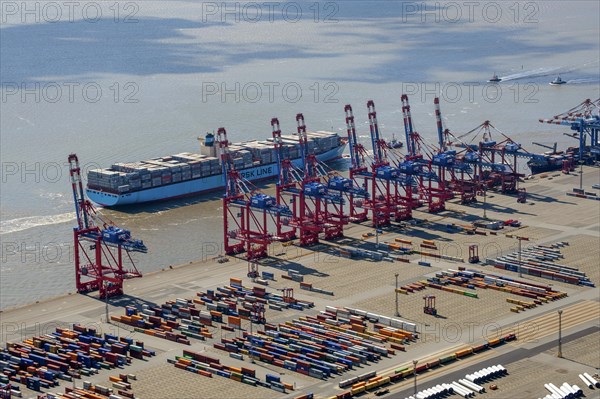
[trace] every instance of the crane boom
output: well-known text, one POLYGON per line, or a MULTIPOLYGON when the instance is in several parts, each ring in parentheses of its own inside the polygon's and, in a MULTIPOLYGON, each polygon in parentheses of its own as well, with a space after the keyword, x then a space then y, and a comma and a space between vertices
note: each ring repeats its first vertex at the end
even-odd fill
POLYGON ((541 143, 533 142, 531 143, 534 145, 535 145, 552 150, 554 154, 555 153, 557 152, 557 142, 554 143, 553 146, 546 145, 541 143))
POLYGON ((444 144, 444 133, 442 121, 440 105, 438 97, 434 98, 435 113, 437 126, 438 138, 439 151, 441 152, 445 152, 446 148, 444 144))
POLYGON ((305 123, 304 118, 302 113, 298 113, 296 116, 297 126, 297 131, 299 138, 300 148, 301 146, 302 164, 304 169, 304 173, 309 176, 311 176, 312 172, 308 165, 307 158, 309 154, 308 151, 308 143, 305 123))
POLYGON ((383 148, 385 148, 385 144, 383 142, 380 137, 376 114, 374 101, 370 99, 367 103, 369 123, 370 123, 370 131, 373 148, 375 163, 378 164, 385 162, 383 148))
POLYGON ((70 168, 70 177, 72 186, 75 208, 79 229, 86 229, 90 227, 86 210, 87 204, 85 199, 78 158, 76 154, 70 154, 68 157, 68 161, 70 168))
POLYGON ((353 168, 360 168, 361 164, 359 151, 356 133, 355 124, 352 108, 350 104, 347 104, 344 109, 346 116, 346 120, 348 139, 352 165, 353 168))

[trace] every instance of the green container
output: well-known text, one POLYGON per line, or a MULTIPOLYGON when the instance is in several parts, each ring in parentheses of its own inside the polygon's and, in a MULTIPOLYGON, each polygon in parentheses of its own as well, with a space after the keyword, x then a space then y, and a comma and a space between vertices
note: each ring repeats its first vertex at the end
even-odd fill
POLYGON ((254 380, 249 379, 245 378, 244 379, 243 377, 242 382, 249 385, 256 386, 256 381, 254 380))
POLYGON ((408 369, 408 367, 404 367, 406 368, 396 369, 394 373, 397 374, 398 374, 408 369))
POLYGON ((478 297, 477 293, 467 292, 465 290, 464 295, 466 296, 474 298, 478 298, 478 297))
POLYGON ((451 356, 444 357, 439 359, 441 365, 442 364, 443 364, 451 362, 455 360, 456 359, 456 355, 449 355, 451 356))
POLYGON ((142 352, 143 350, 144 349, 140 346, 134 345, 130 345, 130 350, 137 352, 142 352))
POLYGON ((199 340, 204 340, 204 337, 200 335, 193 332, 186 331, 182 331, 182 334, 185 336, 199 340))

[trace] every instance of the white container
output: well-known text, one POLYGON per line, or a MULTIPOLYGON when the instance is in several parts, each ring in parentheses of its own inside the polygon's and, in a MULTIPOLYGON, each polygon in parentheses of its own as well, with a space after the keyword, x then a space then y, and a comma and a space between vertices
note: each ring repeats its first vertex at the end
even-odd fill
POLYGON ((600 382, 599 382, 593 378, 590 374, 586 372, 584 375, 596 388, 600 388, 600 382))

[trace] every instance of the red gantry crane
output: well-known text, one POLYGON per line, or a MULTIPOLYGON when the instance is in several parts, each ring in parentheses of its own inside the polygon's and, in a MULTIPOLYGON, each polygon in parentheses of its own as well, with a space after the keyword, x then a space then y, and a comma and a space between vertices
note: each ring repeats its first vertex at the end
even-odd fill
POLYGON ((478 145, 468 145, 477 152, 481 158, 480 165, 480 172, 481 180, 488 188, 499 186, 502 193, 513 193, 518 192, 518 180, 525 175, 520 173, 518 159, 525 159, 529 161, 538 161, 543 159, 544 155, 531 153, 522 148, 521 145, 493 126, 489 121, 486 121, 474 129, 459 138, 461 138, 475 132, 475 136, 471 142, 480 134, 481 139, 478 145), (492 131, 499 135, 503 138, 498 142, 492 138, 492 131))
POLYGON ((387 150, 389 147, 380 135, 374 101, 370 100, 367 103, 370 132, 373 150, 373 161, 371 165, 371 176, 366 179, 371 183, 370 192, 370 200, 365 204, 365 208, 371 210, 372 214, 373 226, 378 227, 390 224, 392 216, 396 222, 412 218, 412 207, 408 205, 412 202, 412 179, 403 175, 402 177, 398 168, 391 166, 387 158, 387 150))
POLYGON ((68 159, 75 209, 78 225, 73 229, 74 239, 74 250, 76 281, 76 289, 80 293, 99 291, 101 299, 123 294, 123 281, 130 278, 143 277, 137 269, 131 256, 131 252, 147 253, 147 248, 141 240, 132 239, 130 231, 118 227, 109 220, 103 218, 95 209, 92 204, 84 195, 81 172, 77 155, 71 154, 68 159), (129 259, 129 269, 125 269, 124 262, 129 259))
POLYGON ((518 173, 517 157, 533 158, 537 155, 521 151, 521 146, 497 130, 488 120, 469 131, 459 137, 447 131, 447 145, 462 149, 457 157, 463 162, 472 166, 474 170, 473 181, 478 190, 484 190, 489 188, 498 187, 505 193, 516 192, 518 179, 522 174, 518 173), (502 135, 505 139, 499 143, 492 139, 492 129, 502 135), (470 135, 474 136, 469 143, 465 143, 462 139, 470 135), (478 144, 472 143, 480 136, 478 144))
POLYGON ((350 217, 351 221, 360 223, 368 219, 368 209, 364 204, 371 201, 367 190, 373 177, 366 163, 368 157, 367 152, 363 145, 358 142, 356 132, 354 115, 351 105, 347 104, 344 109, 346 116, 346 121, 349 147, 351 159, 351 164, 349 170, 349 178, 352 182, 352 186, 358 187, 360 191, 360 196, 353 193, 349 193, 349 199, 350 217))
POLYGON ((258 259, 268 255, 268 247, 271 242, 286 238, 270 233, 270 222, 273 226, 276 220, 280 220, 281 216, 291 216, 289 209, 278 204, 276 199, 261 192, 248 181, 242 178, 239 172, 235 169, 232 157, 229 150, 229 144, 225 127, 218 128, 217 139, 219 145, 221 161, 226 187, 226 192, 223 199, 224 247, 226 254, 233 255, 245 252, 248 260, 258 259))
POLYGON ((438 139, 438 151, 431 159, 431 165, 437 168, 438 178, 440 183, 439 192, 443 192, 445 200, 453 198, 455 194, 459 194, 462 205, 476 200, 476 195, 479 190, 479 184, 474 177, 472 167, 457 156, 457 151, 452 149, 448 149, 450 133, 449 129, 444 129, 443 124, 439 100, 436 96, 434 102, 438 139))
POLYGON ((445 187, 445 182, 444 177, 435 172, 434 157, 440 150, 427 144, 419 134, 414 130, 408 97, 405 93, 401 97, 405 131, 407 143, 407 154, 404 161, 398 161, 398 170, 412 180, 413 184, 407 187, 406 194, 402 199, 404 202, 403 206, 414 208, 420 205, 413 195, 415 193, 412 186, 414 185, 419 196, 420 201, 427 203, 429 212, 437 212, 445 209, 445 200, 451 197, 445 187), (426 152, 426 158, 423 153, 424 149, 426 152))
POLYGON ((277 203, 288 207, 293 215, 283 223, 278 224, 278 234, 291 235, 290 230, 283 231, 284 225, 298 231, 301 246, 306 246, 318 243, 320 234, 324 233, 326 240, 343 236, 343 226, 349 223, 349 219, 343 212, 344 199, 338 194, 331 194, 322 180, 328 175, 314 154, 309 153, 307 133, 303 115, 298 113, 296 117, 302 164, 302 170, 294 166, 291 160, 285 158, 281 148, 281 132, 277 118, 272 119, 274 144, 277 151, 279 174, 279 180, 277 186, 277 203))

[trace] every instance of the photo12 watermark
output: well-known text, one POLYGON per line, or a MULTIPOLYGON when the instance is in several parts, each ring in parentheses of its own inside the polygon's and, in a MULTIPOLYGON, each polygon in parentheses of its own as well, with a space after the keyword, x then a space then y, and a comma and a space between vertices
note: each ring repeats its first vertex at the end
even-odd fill
POLYGON ((400 1, 402 23, 452 23, 456 24, 463 23, 498 23, 502 21, 511 24, 534 24, 539 22, 540 8, 538 2, 526 1, 458 1, 424 2, 400 1))
POLYGON ((140 9, 140 3, 131 1, 1 1, 0 6, 0 19, 3 24, 73 23, 81 21, 93 24, 103 21, 108 21, 116 23, 139 23, 137 16, 140 9))
POLYGON ((264 102, 273 103, 281 101, 289 103, 297 103, 302 100, 309 101, 316 103, 332 103, 336 104, 340 102, 338 95, 340 88, 336 82, 319 82, 301 83, 293 81, 284 82, 270 81, 259 82, 253 81, 251 82, 202 82, 202 89, 201 98, 203 103, 213 102, 226 103, 253 103, 264 102))
POLYGON ((476 103, 486 102, 487 103, 497 103, 501 101, 506 101, 524 104, 529 104, 538 103, 539 84, 535 83, 510 83, 502 85, 496 83, 488 82, 485 83, 479 82, 402 82, 401 87, 401 92, 424 103, 431 103, 437 97, 442 101, 448 103, 457 103, 461 102, 476 103))
MULTIPOLYGON (((5 161, 0 163, 0 179, 3 184, 17 182, 25 184, 40 183, 60 183, 64 182, 70 178, 70 166, 68 162, 58 162, 54 161, 44 162, 5 161)), ((80 163, 80 175, 85 178, 90 170, 101 169, 100 164, 94 162, 80 163)))
POLYGON ((135 82, 106 82, 84 81, 46 82, 25 82, 3 81, 0 86, 1 96, 2 103, 16 103, 31 104, 48 103, 52 104, 59 103, 76 103, 81 102, 93 104, 103 100, 126 104, 135 104, 140 102, 139 96, 140 90, 139 85, 135 82))
POLYGON ((70 321, 61 320, 46 322, 37 322, 33 320, 28 322, 4 322, 0 323, 0 343, 13 342, 20 342, 33 337, 38 337, 52 334, 58 331, 57 329, 64 329, 73 330, 76 324, 79 329, 92 330, 99 336, 104 336, 105 333, 122 337, 129 338, 139 337, 140 333, 132 329, 125 328, 122 324, 114 323, 106 324, 99 321, 91 321, 83 322, 79 319, 74 319, 70 321))
POLYGON ((56 241, 40 242, 31 242, 2 240, 0 247, 0 258, 3 264, 13 264, 20 263, 28 265, 42 265, 65 264, 74 263, 74 258, 73 242, 60 242, 56 241))
POLYGON ((209 22, 230 23, 250 23, 283 21, 289 23, 296 23, 304 21, 318 23, 338 23, 337 17, 340 9, 340 3, 332 1, 320 2, 305 2, 287 1, 285 2, 201 2, 201 19, 203 23, 209 22))

